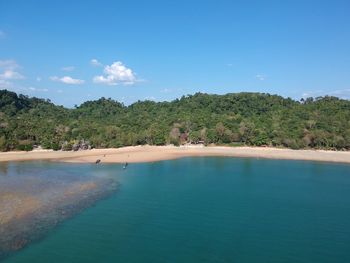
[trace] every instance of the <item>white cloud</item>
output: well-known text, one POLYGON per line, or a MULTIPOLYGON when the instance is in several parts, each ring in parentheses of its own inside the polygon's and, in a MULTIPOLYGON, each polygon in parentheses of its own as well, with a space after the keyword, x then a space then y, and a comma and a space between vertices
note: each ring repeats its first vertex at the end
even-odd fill
POLYGON ((121 84, 126 85, 130 85, 134 84, 137 80, 135 75, 131 69, 126 67, 122 62, 118 61, 110 65, 105 66, 104 71, 104 75, 96 76, 93 78, 93 82, 96 83, 110 85, 116 85, 121 84))
POLYGON ((306 92, 305 91, 302 95, 302 98, 305 98, 310 97, 310 93, 306 92))
POLYGON ((41 77, 37 77, 36 80, 37 82, 41 82, 42 78, 41 77))
POLYGON ((79 85, 84 83, 86 81, 79 79, 75 79, 69 76, 65 76, 60 78, 56 76, 52 76, 54 77, 50 77, 50 78, 52 81, 61 82, 66 84, 79 85))
POLYGON ((32 87, 27 88, 32 91, 44 92, 48 92, 48 89, 44 88, 44 89, 32 87))
POLYGON ((19 68, 19 66, 16 62, 16 61, 11 59, 9 60, 0 60, 0 68, 9 70, 13 70, 19 68))
POLYGON ((0 79, 0 89, 6 88, 10 88, 12 85, 12 83, 6 80, 0 79))
POLYGON ((340 90, 336 90, 329 93, 330 95, 334 96, 338 96, 338 97, 350 99, 350 89, 342 89, 340 90))
POLYGON ((7 70, 6 70, 1 74, 0 75, 0 79, 10 80, 23 79, 24 77, 19 73, 13 70, 9 69, 7 70))
POLYGON ((91 59, 90 62, 91 65, 94 66, 98 67, 103 66, 102 62, 101 64, 97 59, 91 59))
POLYGON ((12 86, 12 80, 17 80, 22 79, 25 77, 15 70, 19 68, 19 67, 17 63, 13 60, 0 60, 0 86, 3 88, 12 86))
POLYGON ((327 91, 321 90, 307 91, 302 94, 302 98, 315 97, 324 96, 328 95, 329 96, 333 96, 338 97, 344 99, 350 99, 350 88, 348 89, 342 89, 327 91))
POLYGON ((0 30, 0 39, 3 38, 5 38, 6 35, 5 35, 4 31, 0 30))
POLYGON ((166 88, 164 89, 163 89, 159 92, 164 93, 170 93, 174 91, 171 89, 166 88))
POLYGON ((255 78, 261 81, 265 80, 266 79, 266 75, 262 74, 257 74, 256 73, 255 78))
POLYGON ((75 67, 73 66, 65 66, 67 67, 62 67, 61 70, 64 71, 70 72, 71 71, 75 70, 75 67))

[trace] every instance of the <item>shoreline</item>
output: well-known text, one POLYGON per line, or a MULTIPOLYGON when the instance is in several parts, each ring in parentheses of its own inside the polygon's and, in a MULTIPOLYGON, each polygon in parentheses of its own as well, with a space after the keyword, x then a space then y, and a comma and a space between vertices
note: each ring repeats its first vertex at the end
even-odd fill
POLYGON ((20 161, 43 160, 74 163, 94 163, 98 158, 103 163, 123 163, 127 162, 131 163, 152 162, 176 159, 186 157, 222 156, 227 157, 254 158, 291 160, 318 161, 324 162, 343 163, 350 164, 350 151, 303 150, 297 150, 268 147, 239 147, 217 146, 194 146, 189 146, 132 146, 120 148, 100 149, 85 150, 76 152, 70 151, 36 150, 28 152, 6 152, 0 153, 0 162, 20 161))

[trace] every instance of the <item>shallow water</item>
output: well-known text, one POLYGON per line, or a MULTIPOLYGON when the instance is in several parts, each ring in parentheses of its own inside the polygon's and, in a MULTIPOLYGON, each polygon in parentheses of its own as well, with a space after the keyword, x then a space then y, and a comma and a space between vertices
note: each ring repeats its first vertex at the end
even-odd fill
MULTIPOLYGON (((350 165, 293 161, 267 160, 227 158, 192 158, 144 164, 130 164, 124 172, 120 166, 103 164, 99 166, 45 163, 13 164, 16 168, 8 168, 8 173, 14 176, 29 167, 35 166, 35 173, 45 178, 54 174, 52 170, 73 173, 79 178, 86 174, 95 178, 112 178, 119 183, 118 191, 51 230, 46 236, 7 258, 4 262, 263 262, 350 262, 350 165)), ((56 181, 62 176, 58 174, 56 181)))
POLYGON ((0 165, 0 259, 8 255, 12 252, 23 248, 31 242, 39 239, 47 234, 48 231, 61 222, 93 204, 98 200, 109 195, 117 188, 117 181, 107 173, 99 175, 98 171, 93 172, 96 167, 88 166, 81 166, 58 164, 54 164, 46 162, 18 162, 16 163, 4 163, 0 165))

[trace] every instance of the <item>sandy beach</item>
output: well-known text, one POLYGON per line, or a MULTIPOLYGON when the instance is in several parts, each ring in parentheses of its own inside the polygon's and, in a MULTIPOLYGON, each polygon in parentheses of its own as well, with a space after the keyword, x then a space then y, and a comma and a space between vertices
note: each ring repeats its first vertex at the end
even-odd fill
POLYGON ((265 147, 223 147, 215 146, 211 147, 195 146, 184 146, 180 147, 170 146, 133 146, 114 149, 95 149, 75 152, 69 151, 56 151, 46 150, 26 152, 8 152, 0 153, 0 162, 13 161, 38 160, 47 160, 80 163, 94 163, 98 158, 103 163, 121 163, 128 162, 132 163, 139 162, 150 162, 174 159, 185 157, 208 156, 246 157, 255 158, 282 159, 317 161, 345 163, 350 163, 350 152, 315 150, 298 150, 284 149, 265 147))

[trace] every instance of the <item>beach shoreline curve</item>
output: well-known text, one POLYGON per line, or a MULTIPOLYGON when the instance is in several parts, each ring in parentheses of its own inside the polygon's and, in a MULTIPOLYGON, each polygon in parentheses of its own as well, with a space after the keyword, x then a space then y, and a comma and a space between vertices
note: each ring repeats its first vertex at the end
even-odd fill
POLYGON ((171 145, 165 146, 147 146, 133 146, 118 148, 97 149, 77 151, 65 151, 37 150, 26 152, 6 152, 0 153, 0 162, 19 161, 46 160, 73 163, 93 163, 99 159, 103 163, 123 163, 127 162, 132 163, 152 162, 176 159, 186 157, 210 157, 221 156, 226 157, 249 158, 279 159, 286 160, 295 160, 316 161, 340 163, 346 163, 350 164, 350 151, 305 150, 295 150, 282 148, 264 147, 247 147, 211 146, 199 146, 193 145, 176 147, 171 145))

